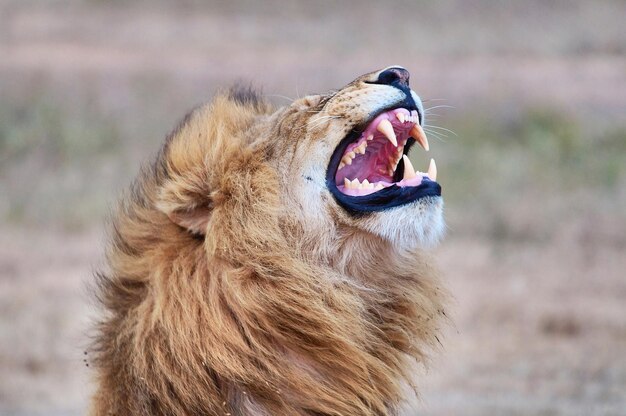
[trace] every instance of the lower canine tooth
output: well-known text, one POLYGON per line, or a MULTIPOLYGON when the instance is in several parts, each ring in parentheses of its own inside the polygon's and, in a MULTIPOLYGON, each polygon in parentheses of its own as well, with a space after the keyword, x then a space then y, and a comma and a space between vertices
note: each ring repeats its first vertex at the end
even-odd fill
POLYGON ((396 136, 391 123, 388 119, 384 119, 377 125, 377 130, 387 137, 386 138, 393 144, 393 145, 397 147, 397 141, 396 136))
POLYGON ((428 177, 434 181, 436 181, 437 175, 437 169, 436 167, 435 160, 431 158, 428 170, 428 177))
POLYGON ((411 163, 409 159, 406 155, 403 155, 404 167, 404 172, 403 179, 411 179, 417 176, 416 175, 414 168, 411 163))

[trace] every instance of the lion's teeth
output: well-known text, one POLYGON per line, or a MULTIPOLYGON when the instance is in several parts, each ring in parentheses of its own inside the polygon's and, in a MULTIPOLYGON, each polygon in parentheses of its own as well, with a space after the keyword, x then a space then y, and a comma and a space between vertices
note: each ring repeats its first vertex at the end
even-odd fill
POLYGON ((412 128, 409 134, 427 151, 429 151, 429 144, 426 136, 423 129, 419 124, 415 124, 412 128))
POLYGON ((378 183, 375 187, 376 190, 379 190, 384 188, 384 186, 380 183, 378 183))
POLYGON ((346 178, 344 178, 344 187, 347 189, 351 189, 352 185, 350 181, 346 178))
POLYGON ((345 163, 343 162, 341 162, 338 167, 338 170, 341 170, 344 166, 345 168, 345 163))
POLYGON ((403 113, 397 113, 396 116, 398 120, 402 123, 405 123, 405 114, 403 113))
POLYGON ((437 170, 435 162, 435 160, 431 158, 428 170, 428 175, 431 180, 436 181, 437 175, 437 170))
POLYGON ((341 158, 341 162, 345 164, 346 165, 351 165, 352 163, 352 158, 348 155, 344 155, 342 159, 341 158))
POLYGON ((407 180, 416 177, 416 173, 413 166, 409 159, 406 155, 403 155, 404 167, 404 172, 403 179, 407 180))
POLYGON ((397 141, 396 136, 391 123, 388 119, 384 119, 378 124, 377 129, 378 131, 385 135, 388 140, 395 146, 397 146, 397 141))
POLYGON ((373 136, 374 138, 373 134, 371 134, 367 136, 366 141, 370 141, 373 140, 373 136))

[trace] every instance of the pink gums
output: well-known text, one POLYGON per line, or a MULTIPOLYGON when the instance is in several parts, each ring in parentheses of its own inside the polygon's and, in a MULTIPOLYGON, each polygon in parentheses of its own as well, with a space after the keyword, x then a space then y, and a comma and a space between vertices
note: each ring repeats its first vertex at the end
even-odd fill
MULTIPOLYGON (((403 149, 409 137, 409 132, 415 123, 409 122, 401 123, 396 116, 401 113, 407 117, 412 114, 404 108, 399 108, 382 113, 371 122, 356 141, 347 146, 344 156, 358 148, 363 142, 367 141, 367 147, 364 154, 357 154, 350 164, 337 171, 335 178, 337 187, 342 193, 353 196, 362 196, 371 194, 381 189, 363 189, 345 188, 344 183, 344 178, 351 180, 358 178, 360 183, 366 179, 375 186, 381 185, 387 187, 395 184, 400 187, 411 186, 419 186, 426 175, 418 172, 414 178, 393 182, 393 176, 388 173, 389 160, 393 155, 397 157, 399 150, 403 149), (394 146, 377 128, 380 122, 385 119, 390 121, 396 135, 398 147, 394 146), (372 135, 372 140, 366 140, 372 135)), ((413 115, 418 115, 414 110, 413 115)))

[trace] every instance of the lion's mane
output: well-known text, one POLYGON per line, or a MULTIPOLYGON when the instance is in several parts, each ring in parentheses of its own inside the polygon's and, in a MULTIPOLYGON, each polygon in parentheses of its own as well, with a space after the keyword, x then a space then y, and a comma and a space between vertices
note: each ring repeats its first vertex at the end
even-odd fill
POLYGON ((238 90, 218 96, 212 103, 194 110, 168 138, 152 164, 144 168, 112 218, 106 269, 99 274, 98 296, 104 310, 92 352, 96 369, 97 389, 92 405, 93 415, 371 415, 394 414, 413 378, 414 364, 425 360, 427 351, 438 343, 437 335, 443 313, 444 296, 428 257, 396 251, 391 244, 369 234, 353 230, 342 233, 330 228, 327 235, 307 236, 288 213, 298 207, 286 206, 281 194, 280 173, 267 162, 268 155, 291 151, 277 140, 254 150, 245 145, 254 137, 280 135, 280 119, 289 116, 291 122, 301 117, 296 113, 273 115, 274 109, 249 91, 238 90))

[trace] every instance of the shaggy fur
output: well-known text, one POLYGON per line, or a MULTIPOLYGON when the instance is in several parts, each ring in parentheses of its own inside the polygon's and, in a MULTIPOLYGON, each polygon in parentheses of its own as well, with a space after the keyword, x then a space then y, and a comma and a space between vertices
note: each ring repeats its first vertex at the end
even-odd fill
POLYGON ((98 388, 92 402, 91 415, 395 415, 412 380, 414 367, 436 343, 445 297, 431 263, 417 246, 438 237, 441 200, 427 200, 379 214, 352 217, 336 204, 324 184, 324 173, 335 145, 385 97, 395 94, 391 87, 365 83, 378 73, 363 76, 335 94, 302 98, 286 108, 275 110, 251 91, 239 89, 217 96, 212 103, 194 110, 168 138, 153 164, 142 171, 113 218, 108 253, 108 270, 100 274, 99 298, 105 310, 93 349, 98 388), (415 228, 411 241, 395 241, 376 229, 389 229, 393 219, 406 221, 399 228, 415 228), (408 218, 412 212, 420 221, 413 223, 408 218))

